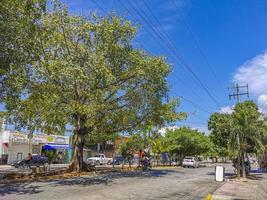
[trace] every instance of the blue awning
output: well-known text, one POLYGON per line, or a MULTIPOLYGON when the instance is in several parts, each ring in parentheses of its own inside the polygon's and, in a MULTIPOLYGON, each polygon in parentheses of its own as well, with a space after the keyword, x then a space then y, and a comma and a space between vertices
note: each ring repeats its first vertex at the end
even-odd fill
POLYGON ((52 150, 63 149, 67 149, 65 150, 70 149, 72 148, 70 145, 64 144, 47 144, 41 148, 45 149, 43 150, 52 150))

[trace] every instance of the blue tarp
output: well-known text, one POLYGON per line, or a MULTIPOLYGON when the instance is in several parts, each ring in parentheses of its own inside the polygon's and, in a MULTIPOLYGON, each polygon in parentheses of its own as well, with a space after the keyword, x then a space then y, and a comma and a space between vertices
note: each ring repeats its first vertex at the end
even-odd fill
POLYGON ((47 144, 41 148, 45 149, 43 150, 49 150, 64 149, 71 149, 71 146, 66 144, 47 144))

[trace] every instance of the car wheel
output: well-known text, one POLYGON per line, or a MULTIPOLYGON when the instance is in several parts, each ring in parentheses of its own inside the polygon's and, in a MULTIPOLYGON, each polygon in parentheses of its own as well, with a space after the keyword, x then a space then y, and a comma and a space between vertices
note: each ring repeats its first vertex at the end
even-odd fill
POLYGON ((96 165, 100 165, 100 161, 96 161, 96 165))
POLYGON ((182 167, 185 168, 185 166, 182 167))

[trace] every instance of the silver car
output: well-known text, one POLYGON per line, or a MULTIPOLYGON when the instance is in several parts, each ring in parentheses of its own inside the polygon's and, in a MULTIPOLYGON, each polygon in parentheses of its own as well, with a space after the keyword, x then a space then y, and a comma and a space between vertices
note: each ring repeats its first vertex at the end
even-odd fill
POLYGON ((199 166, 199 162, 196 157, 195 157, 188 156, 184 158, 182 164, 183 167, 187 167, 190 168, 188 167, 198 168, 199 166))

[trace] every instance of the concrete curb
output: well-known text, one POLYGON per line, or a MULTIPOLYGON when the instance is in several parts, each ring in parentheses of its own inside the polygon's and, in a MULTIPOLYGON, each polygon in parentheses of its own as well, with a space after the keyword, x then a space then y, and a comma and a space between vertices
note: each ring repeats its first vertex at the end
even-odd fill
POLYGON ((218 197, 220 198, 216 197, 219 195, 214 195, 215 192, 230 180, 227 179, 221 183, 217 186, 215 187, 214 191, 211 192, 212 200, 217 200, 215 199, 222 200, 227 200, 229 199, 222 197, 218 197))

